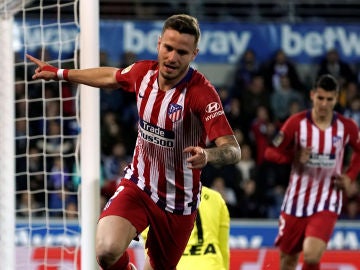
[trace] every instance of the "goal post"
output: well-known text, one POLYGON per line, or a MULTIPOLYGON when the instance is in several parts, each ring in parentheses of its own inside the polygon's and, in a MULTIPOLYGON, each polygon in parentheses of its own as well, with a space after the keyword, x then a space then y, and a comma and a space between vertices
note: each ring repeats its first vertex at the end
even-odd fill
MULTIPOLYGON (((82 269, 95 269, 96 262, 95 251, 95 230, 99 213, 98 211, 100 203, 100 140, 100 113, 99 90, 85 85, 80 85, 81 113, 81 175, 82 179, 81 190, 81 225, 82 235, 81 239, 82 259, 81 261, 82 269)), ((99 67, 99 0, 82 0, 80 3, 80 67, 83 68, 99 67)))
POLYGON ((12 39, 13 19, 12 15, 1 9, 0 22, 0 43, 2 47, 0 51, 0 81, 1 85, 0 96, 2 104, 0 107, 0 131, 0 184, 0 246, 0 256, 3 266, 10 270, 15 268, 15 243, 14 239, 15 227, 15 214, 14 210, 15 206, 15 185, 14 181, 15 177, 14 154, 14 94, 13 90, 14 86, 14 74, 13 67, 14 59, 12 51, 12 39))
POLYGON ((26 60, 25 53, 40 53, 35 55, 56 66, 64 68, 70 65, 83 68, 95 67, 99 65, 99 0, 59 0, 53 1, 5 0, 0 3, 0 83, 0 95, 2 103, 0 107, 0 210, 0 237, 2 265, 1 269, 7 270, 30 269, 98 269, 95 256, 95 231, 100 209, 100 139, 99 90, 84 86, 77 86, 64 82, 31 81, 31 74, 34 70, 34 65, 26 60), (52 208, 50 196, 59 195, 63 200, 76 195, 77 206, 76 210, 66 207, 64 202, 57 208, 52 208), (67 188, 65 181, 80 178, 79 185, 73 191, 67 188), (63 12, 73 8, 72 21, 62 19, 63 12), (59 180, 57 188, 52 187, 48 179, 55 177, 59 180), (50 133, 53 122, 58 125, 59 135, 50 133), (74 142, 71 152, 66 152, 68 140, 74 142), (53 152, 54 148, 51 144, 55 139, 61 142, 53 152), (75 107, 76 112, 72 114, 66 113, 70 106, 75 107), (18 142, 23 143, 23 152, 18 153, 18 142), (39 127, 36 134, 30 131, 33 125, 39 127), (71 134, 67 134, 64 129, 77 129, 71 134), (18 69, 23 72, 22 77, 15 76, 18 69), (74 167, 65 169, 68 163, 73 163, 74 167), (18 169, 19 159, 25 164, 18 169), (69 48, 73 48, 73 56, 69 56, 69 48), (57 163, 59 159, 58 170, 52 169, 57 163), (19 177, 23 186, 19 189, 19 177), (77 127, 68 127, 76 122, 77 127), (35 199, 41 196, 40 202, 35 199), (37 153, 34 148, 39 148, 37 153), (34 169, 34 164, 39 166, 34 169), (18 127, 22 128, 20 133, 18 127))

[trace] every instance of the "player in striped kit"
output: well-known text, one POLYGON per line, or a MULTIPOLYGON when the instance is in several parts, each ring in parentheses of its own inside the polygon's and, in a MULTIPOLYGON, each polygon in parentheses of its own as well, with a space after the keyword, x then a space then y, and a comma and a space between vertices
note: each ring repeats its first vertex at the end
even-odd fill
POLYGON ((241 156, 240 149, 224 113, 219 96, 214 88, 202 74, 190 67, 197 54, 200 31, 197 20, 193 17, 183 14, 170 16, 165 22, 157 44, 158 54, 158 61, 140 61, 123 69, 105 67, 81 70, 75 69, 69 70, 59 69, 28 55, 29 60, 33 61, 38 66, 32 79, 63 79, 100 88, 122 89, 136 94, 139 118, 138 135, 132 162, 125 170, 125 174, 116 191, 103 210, 97 227, 96 244, 96 252, 99 265, 104 269, 116 270, 131 269, 126 249, 132 240, 149 225, 147 246, 150 263, 145 264, 145 269, 157 269, 166 270, 175 269, 191 234, 199 204, 201 187, 200 178, 201 169, 209 162, 221 165, 239 162, 241 156), (216 147, 206 148, 209 142, 215 143, 216 147))
POLYGON ((311 92, 312 109, 301 112, 289 117, 274 140, 272 146, 266 149, 265 158, 271 161, 281 163, 292 163, 292 167, 289 184, 284 197, 279 220, 279 231, 275 243, 280 249, 281 270, 295 270, 300 252, 303 251, 304 259, 303 270, 320 270, 320 261, 329 240, 342 207, 342 201, 351 180, 355 180, 359 172, 360 156, 360 134, 357 125, 351 120, 334 111, 337 100, 339 89, 338 83, 332 75, 323 75, 318 79, 314 88, 311 92), (344 174, 343 170, 343 160, 345 147, 348 143, 353 149, 352 161, 344 174))

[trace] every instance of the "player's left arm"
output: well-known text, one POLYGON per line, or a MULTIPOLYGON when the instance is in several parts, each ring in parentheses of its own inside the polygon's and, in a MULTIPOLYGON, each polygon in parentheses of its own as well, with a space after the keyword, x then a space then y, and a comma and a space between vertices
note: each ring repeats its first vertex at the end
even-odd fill
POLYGON ((351 180, 355 180, 357 177, 360 171, 360 165, 359 167, 360 161, 360 131, 355 122, 351 120, 346 128, 349 134, 349 144, 353 150, 351 160, 347 170, 346 169, 346 174, 351 180))
POLYGON ((214 164, 221 165, 233 164, 239 162, 241 158, 241 152, 240 147, 234 135, 228 135, 219 137, 215 141, 216 147, 208 148, 205 149, 201 147, 197 146, 191 146, 184 149, 184 153, 190 153, 191 155, 187 160, 188 164, 189 162, 188 168, 194 169, 195 168, 202 168, 209 162, 214 164))

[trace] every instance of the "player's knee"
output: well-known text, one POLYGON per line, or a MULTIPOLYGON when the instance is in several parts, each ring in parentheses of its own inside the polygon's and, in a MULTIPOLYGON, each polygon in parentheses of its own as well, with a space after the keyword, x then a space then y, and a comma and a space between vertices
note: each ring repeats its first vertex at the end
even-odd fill
POLYGON ((310 251, 304 251, 304 255, 303 253, 304 258, 304 262, 306 262, 308 264, 318 264, 320 261, 322 252, 310 251))
POLYGON ((104 269, 106 269, 110 266, 114 264, 122 255, 124 251, 115 243, 114 242, 98 241, 96 244, 96 257, 99 265, 104 269))

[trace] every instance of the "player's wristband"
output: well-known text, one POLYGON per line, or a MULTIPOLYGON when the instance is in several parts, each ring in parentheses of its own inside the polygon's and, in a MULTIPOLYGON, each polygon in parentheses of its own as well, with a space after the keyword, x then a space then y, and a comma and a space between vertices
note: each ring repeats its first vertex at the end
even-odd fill
POLYGON ((50 65, 47 65, 42 68, 43 71, 48 71, 52 72, 56 74, 56 79, 59 80, 68 80, 68 76, 69 70, 67 69, 60 69, 50 65))
POLYGON ((69 70, 67 69, 58 69, 57 72, 57 76, 59 80, 68 80, 68 76, 69 70))

